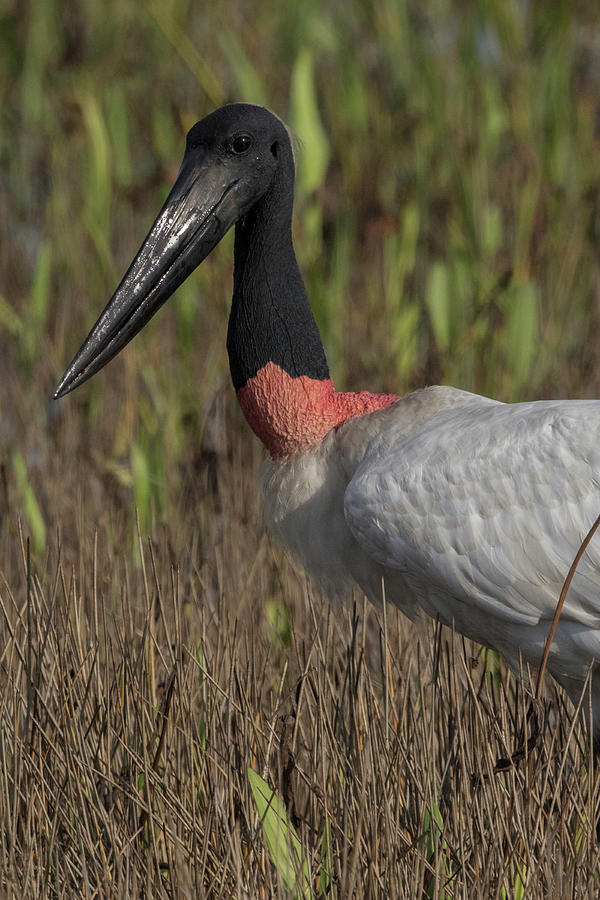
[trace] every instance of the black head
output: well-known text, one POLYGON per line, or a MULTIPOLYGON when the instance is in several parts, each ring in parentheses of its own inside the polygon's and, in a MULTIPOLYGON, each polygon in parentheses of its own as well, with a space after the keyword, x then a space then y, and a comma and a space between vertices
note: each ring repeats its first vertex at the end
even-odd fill
POLYGON ((201 263, 229 229, 249 212, 267 192, 282 165, 293 166, 290 142, 286 128, 277 117, 264 108, 248 104, 234 104, 220 108, 193 126, 188 134, 185 153, 178 177, 161 211, 118 288, 60 381, 54 396, 61 397, 95 374, 133 338, 195 268, 201 263))
POLYGON ((231 104, 215 111, 194 125, 188 133, 186 141, 186 157, 191 153, 197 160, 204 159, 206 166, 221 166, 229 173, 232 180, 239 178, 244 190, 254 202, 267 190, 277 169, 281 154, 289 149, 290 143, 287 129, 280 119, 263 107, 249 104, 231 104))

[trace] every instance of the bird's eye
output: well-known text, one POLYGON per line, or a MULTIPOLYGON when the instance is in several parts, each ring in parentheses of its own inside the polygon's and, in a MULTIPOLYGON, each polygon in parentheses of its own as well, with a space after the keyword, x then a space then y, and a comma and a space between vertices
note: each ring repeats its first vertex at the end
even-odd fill
POLYGON ((248 151, 252 144, 252 139, 250 135, 246 134, 237 134, 231 141, 230 146, 232 153, 239 155, 248 151))

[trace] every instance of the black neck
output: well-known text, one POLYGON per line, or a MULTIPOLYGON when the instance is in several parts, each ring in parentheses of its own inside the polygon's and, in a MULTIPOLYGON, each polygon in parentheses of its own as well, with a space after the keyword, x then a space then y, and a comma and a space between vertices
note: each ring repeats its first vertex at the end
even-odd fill
POLYGON ((281 165, 267 193, 235 227, 234 286, 227 340, 231 374, 236 391, 269 362, 275 363, 293 377, 305 375, 322 381, 330 376, 323 348, 296 259, 292 242, 291 224, 293 201, 294 166, 290 147, 280 145, 281 165))

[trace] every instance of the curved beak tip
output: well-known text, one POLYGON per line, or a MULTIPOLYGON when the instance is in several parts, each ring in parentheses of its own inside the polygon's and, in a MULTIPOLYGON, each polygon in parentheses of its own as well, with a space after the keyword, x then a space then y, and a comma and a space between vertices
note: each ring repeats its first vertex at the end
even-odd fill
POLYGON ((81 353, 81 349, 76 357, 64 372, 53 393, 53 399, 58 400, 65 396, 71 392, 90 377, 94 371, 87 371, 88 367, 78 364, 78 358, 81 353))
POLYGON ((71 391, 75 386, 77 382, 77 378, 73 376, 69 369, 67 369, 58 383, 53 394, 53 399, 57 400, 63 397, 71 391))

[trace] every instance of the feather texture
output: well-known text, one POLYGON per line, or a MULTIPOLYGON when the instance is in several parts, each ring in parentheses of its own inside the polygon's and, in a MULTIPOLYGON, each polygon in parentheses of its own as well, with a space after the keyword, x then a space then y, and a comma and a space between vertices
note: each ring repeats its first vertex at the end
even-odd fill
MULTIPOLYGON (((516 670, 522 661, 537 665, 564 580, 582 541, 600 511, 600 402, 591 400, 504 404, 451 388, 434 387, 406 396, 387 408, 348 420, 313 449, 268 463, 264 483, 267 515, 271 528, 313 574, 339 592, 351 581, 359 585, 375 603, 380 601, 383 577, 387 598, 413 618, 420 609, 476 641, 499 650, 516 670)), ((548 667, 577 700, 589 668, 600 656, 600 536, 593 540, 573 579, 553 645, 548 667)))

